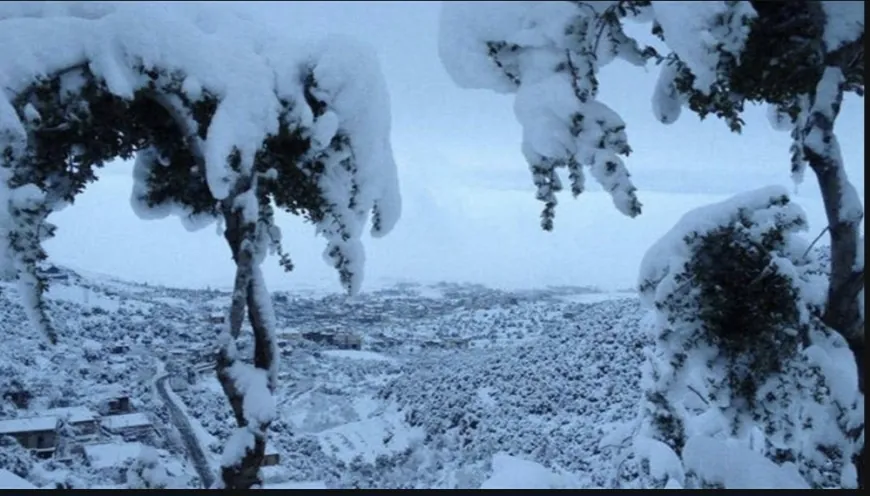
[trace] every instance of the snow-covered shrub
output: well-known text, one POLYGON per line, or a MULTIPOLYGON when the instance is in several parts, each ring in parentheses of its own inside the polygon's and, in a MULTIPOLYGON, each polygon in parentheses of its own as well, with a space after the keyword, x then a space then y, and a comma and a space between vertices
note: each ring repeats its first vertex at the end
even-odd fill
POLYGON ((0 436, 0 467, 9 471, 23 478, 27 478, 36 462, 29 452, 15 439, 9 436, 0 436))
MULTIPOLYGON (((641 427, 634 449, 651 486, 679 485, 685 487, 733 486, 732 474, 704 472, 715 466, 696 459, 704 450, 687 448, 717 442, 722 451, 748 449, 774 461, 790 473, 804 475, 801 484, 815 487, 852 486, 852 456, 857 431, 863 426, 863 400, 857 392, 857 374, 844 341, 822 324, 818 316, 825 289, 816 263, 807 256, 808 244, 799 234, 807 228, 803 211, 790 201, 784 188, 772 187, 735 196, 729 200, 692 211, 647 252, 641 267, 640 289, 643 303, 655 313, 654 346, 648 353, 644 370, 641 427), (846 363, 831 364, 832 356, 841 356, 845 348, 846 363)), ((761 487, 767 487, 784 474, 771 472, 752 479, 761 487)))
MULTIPOLYGON (((600 437, 615 423, 627 421, 638 400, 638 370, 642 363, 641 350, 647 339, 638 332, 639 309, 636 300, 621 300, 578 306, 573 311, 577 326, 564 322, 557 324, 542 320, 535 324, 535 306, 521 307, 515 319, 540 338, 522 344, 486 349, 435 351, 420 355, 406 366, 403 374, 382 388, 379 396, 383 401, 396 403, 409 427, 421 431, 422 441, 403 462, 420 474, 413 478, 421 487, 478 488, 488 475, 493 456, 502 453, 539 463, 554 471, 565 470, 577 475, 583 488, 612 487, 617 467, 613 451, 599 446, 600 437), (522 317, 522 307, 531 310, 522 317)), ((623 474, 629 485, 633 476, 627 469, 623 474)))
POLYGON ((157 451, 153 448, 143 445, 140 455, 132 461, 126 472, 126 485, 128 489, 169 489, 174 488, 174 482, 161 462, 157 451))
POLYGON ((520 458, 498 453, 492 459, 493 473, 479 488, 484 489, 577 489, 579 482, 569 474, 555 472, 537 463, 520 458))
POLYGON ((32 397, 32 392, 28 390, 27 386, 20 381, 24 375, 21 366, 13 362, 0 365, 0 401, 0 414, 11 416, 16 409, 23 408, 27 408, 32 397))

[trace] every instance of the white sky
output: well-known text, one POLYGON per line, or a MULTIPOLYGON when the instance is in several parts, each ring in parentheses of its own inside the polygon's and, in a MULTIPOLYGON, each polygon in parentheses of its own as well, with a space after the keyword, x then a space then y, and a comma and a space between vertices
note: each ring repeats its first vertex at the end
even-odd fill
MULTIPOLYGON (((348 35, 368 43, 377 50, 392 99, 393 145, 400 172, 405 208, 398 228, 384 240, 366 240, 369 261, 364 289, 395 280, 466 280, 500 286, 542 286, 550 283, 623 287, 633 285, 643 251, 686 210, 740 191, 775 183, 789 185, 789 136, 770 129, 762 109, 749 109, 744 135, 734 135, 722 122, 712 119, 702 122, 686 109, 678 123, 666 127, 653 119, 650 100, 657 73, 655 66, 646 71, 617 62, 602 71, 600 98, 623 116, 634 154, 626 161, 646 209, 638 220, 621 217, 602 193, 590 192, 577 200, 563 194, 557 213, 555 233, 542 233, 538 226, 539 203, 535 201, 530 176, 520 150, 521 131, 513 114, 511 97, 455 87, 441 67, 437 52, 438 2, 221 2, 214 8, 240 8, 259 21, 303 38, 334 33, 348 35)), ((140 221, 129 209, 130 165, 112 164, 74 206, 51 217, 59 227, 57 238, 46 244, 53 259, 80 269, 175 286, 229 286, 233 276, 225 243, 209 228, 197 233, 186 233, 178 220, 140 221)), ((315 287, 337 292, 337 275, 318 258, 324 242, 313 237, 313 227, 282 218, 287 246, 298 267, 292 275, 281 274, 273 260, 266 261, 267 282, 274 288, 315 287)), ((863 101, 853 97, 845 102, 837 130, 849 174, 864 199, 863 101)), ((824 225, 820 201, 810 172, 797 197, 811 217, 813 237, 824 225)))

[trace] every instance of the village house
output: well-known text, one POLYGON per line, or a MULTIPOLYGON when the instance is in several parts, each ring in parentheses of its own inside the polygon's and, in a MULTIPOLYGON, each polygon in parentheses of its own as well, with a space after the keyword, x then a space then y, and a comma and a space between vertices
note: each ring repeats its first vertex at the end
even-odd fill
POLYGON ((61 420, 66 421, 73 430, 77 442, 90 442, 96 440, 99 435, 97 415, 85 407, 65 407, 46 410, 37 416, 0 420, 0 435, 7 435, 14 438, 25 448, 34 451, 36 455, 45 458, 52 456, 57 446, 58 438, 58 425, 61 420))
POLYGON ((187 381, 191 386, 197 382, 215 374, 216 364, 213 360, 209 362, 205 362, 194 364, 187 372, 187 381))
POLYGON ((93 390, 89 392, 89 396, 97 403, 97 412, 101 415, 113 415, 133 412, 133 407, 129 395, 129 391, 121 385, 112 383, 94 386, 93 390))
POLYGON ((331 344, 332 338, 331 334, 314 331, 302 333, 302 337, 306 340, 316 343, 321 344, 331 344))
POLYGON ((178 391, 187 390, 190 386, 189 377, 178 374, 174 374, 169 376, 169 385, 172 390, 178 391))
POLYGON ((302 338, 313 342, 336 347, 340 349, 352 349, 357 350, 361 349, 362 341, 360 337, 354 334, 346 332, 323 332, 313 331, 300 334, 302 338))
POLYGON ((0 420, 0 436, 9 436, 15 439, 25 448, 32 451, 41 458, 48 458, 53 454, 57 443, 57 417, 33 417, 31 418, 19 418, 0 420))
POLYGON ((284 331, 276 334, 276 337, 279 342, 294 343, 294 344, 300 342, 303 338, 302 334, 298 332, 290 331, 284 331))
POLYGON ((208 321, 212 324, 218 325, 220 324, 224 324, 225 320, 225 316, 224 313, 220 312, 214 312, 209 315, 208 321))
POLYGON ((189 350, 181 348, 175 348, 169 351, 170 357, 184 361, 187 361, 184 359, 188 358, 190 353, 189 350))
POLYGON ((99 434, 99 417, 96 413, 85 407, 75 406, 77 407, 70 407, 56 408, 43 411, 40 415, 60 419, 64 419, 73 429, 76 435, 76 439, 82 441, 89 441, 97 438, 99 434))
POLYGON ((267 443, 266 447, 263 460, 261 464, 262 467, 268 467, 277 466, 280 462, 280 456, 278 452, 271 443, 267 443))
POLYGON ((117 415, 132 412, 132 408, 129 396, 121 396, 117 397, 106 400, 107 414, 112 415, 117 415))
POLYGON ((458 349, 465 349, 469 348, 469 340, 464 338, 446 338, 443 340, 445 347, 449 348, 458 349))
POLYGON ((154 425, 145 413, 128 413, 126 414, 112 415, 104 417, 100 420, 100 424, 103 429, 110 434, 119 435, 126 441, 144 441, 148 440, 154 431, 154 425))
POLYGON ((361 350, 362 339, 359 336, 345 332, 334 334, 333 343, 334 345, 341 349, 361 350))

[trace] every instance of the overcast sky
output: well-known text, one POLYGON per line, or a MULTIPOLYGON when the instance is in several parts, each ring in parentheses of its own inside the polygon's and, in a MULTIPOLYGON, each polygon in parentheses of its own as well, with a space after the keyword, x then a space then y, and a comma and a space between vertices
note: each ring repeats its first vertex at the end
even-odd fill
MULTIPOLYGON (((687 209, 748 189, 776 183, 792 186, 789 179, 789 136, 771 129, 761 108, 748 110, 744 135, 735 135, 716 118, 702 122, 686 109, 678 122, 667 127, 654 120, 650 102, 658 69, 652 65, 647 71, 616 62, 603 70, 599 97, 626 120, 629 140, 635 152, 626 161, 646 208, 642 218, 629 221, 616 213, 606 198, 594 198, 595 192, 575 201, 565 194, 557 214, 556 234, 541 233, 536 220, 541 207, 534 199, 534 188, 520 149, 521 130, 513 114, 512 97, 455 87, 441 66, 436 48, 440 2, 220 2, 213 7, 242 9, 256 21, 301 38, 320 37, 334 32, 368 42, 378 53, 392 100, 393 142, 403 192, 404 214, 390 240, 367 241, 369 282, 376 279, 464 279, 493 284, 542 285, 550 282, 625 286, 633 284, 638 262, 645 249, 687 209)), ((114 275, 176 285, 217 284, 229 268, 224 246, 212 235, 187 234, 176 219, 150 222, 138 221, 129 212, 106 212, 105 203, 129 203, 129 181, 119 179, 92 186, 76 206, 52 217, 60 227, 58 239, 49 243, 49 252, 61 262, 114 275), (164 268, 147 261, 155 250, 169 257, 164 268)), ((312 228, 285 219, 290 251, 296 253, 297 271, 293 276, 267 273, 270 284, 325 284, 337 291, 336 275, 317 257, 324 244, 311 236, 312 228)), ((863 100, 848 99, 836 126, 848 171, 863 200, 864 147, 863 100)), ((814 220, 813 235, 823 227, 818 189, 810 173, 798 196, 814 220)), ((129 167, 109 167, 107 173, 129 175, 129 167)), ((634 33, 644 34, 648 27, 640 26, 634 33)))

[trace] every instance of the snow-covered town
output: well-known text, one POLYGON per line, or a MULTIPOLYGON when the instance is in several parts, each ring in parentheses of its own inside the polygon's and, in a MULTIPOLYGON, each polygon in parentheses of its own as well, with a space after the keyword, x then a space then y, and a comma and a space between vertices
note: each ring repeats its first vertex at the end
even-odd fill
POLYGON ((810 2, 610 0, 554 1, 272 2, 0 1, 0 490, 288 489, 864 489, 864 2, 823 0, 810 2))

